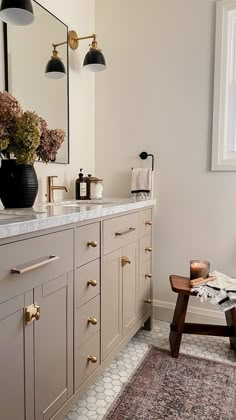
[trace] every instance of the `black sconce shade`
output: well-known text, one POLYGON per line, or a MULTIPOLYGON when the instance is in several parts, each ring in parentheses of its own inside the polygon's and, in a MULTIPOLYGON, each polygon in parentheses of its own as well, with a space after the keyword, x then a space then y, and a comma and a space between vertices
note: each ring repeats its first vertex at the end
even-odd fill
POLYGON ((33 7, 32 6, 31 0, 2 0, 0 10, 0 19, 8 24, 14 25, 17 26, 25 26, 33 23, 34 19, 33 7))
POLYGON ((106 69, 106 64, 104 56, 101 51, 101 50, 94 48, 90 48, 84 59, 84 61, 83 66, 87 69, 91 71, 96 72, 102 71, 106 69))
POLYGON ((54 57, 50 59, 46 66, 45 72, 45 76, 48 78, 55 79, 60 79, 65 77, 66 72, 65 67, 63 63, 60 58, 56 57, 54 59, 54 57))

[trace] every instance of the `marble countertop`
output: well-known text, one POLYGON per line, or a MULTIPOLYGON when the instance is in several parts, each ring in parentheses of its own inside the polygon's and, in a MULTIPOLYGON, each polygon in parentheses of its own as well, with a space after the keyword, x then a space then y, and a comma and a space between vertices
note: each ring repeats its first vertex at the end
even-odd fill
POLYGON ((79 222, 112 215, 116 215, 124 212, 136 210, 155 205, 156 200, 135 201, 134 199, 130 198, 110 198, 99 201, 87 201, 79 202, 75 200, 69 200, 61 202, 37 204, 34 208, 26 209, 8 209, 0 208, 0 238, 2 239, 22 234, 29 233, 73 223, 79 222))

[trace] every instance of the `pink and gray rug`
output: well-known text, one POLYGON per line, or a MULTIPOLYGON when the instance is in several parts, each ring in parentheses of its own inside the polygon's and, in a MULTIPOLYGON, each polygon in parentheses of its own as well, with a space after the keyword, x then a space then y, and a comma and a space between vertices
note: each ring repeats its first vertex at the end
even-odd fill
POLYGON ((177 360, 172 358, 169 352, 152 347, 150 349, 111 407, 104 419, 109 420, 226 420, 236 420, 236 367, 231 365, 180 354, 177 360))

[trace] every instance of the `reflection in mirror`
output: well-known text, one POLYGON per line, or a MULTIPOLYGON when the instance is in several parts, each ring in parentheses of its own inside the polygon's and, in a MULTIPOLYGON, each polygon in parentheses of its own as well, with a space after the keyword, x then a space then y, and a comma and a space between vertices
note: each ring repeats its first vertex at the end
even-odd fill
POLYGON ((39 116, 45 119, 50 129, 59 128, 64 129, 66 133, 65 140, 57 154, 56 163, 69 163, 69 114, 68 105, 69 101, 68 94, 68 44, 60 46, 60 57, 63 61, 66 71, 66 78, 53 80, 45 77, 45 69, 48 61, 52 54, 53 49, 52 45, 66 40, 68 36, 68 27, 36 2, 33 2, 35 20, 32 25, 24 27, 20 27, 5 25, 5 57, 7 57, 6 70, 6 89, 14 96, 18 99, 23 109, 37 112, 39 116))

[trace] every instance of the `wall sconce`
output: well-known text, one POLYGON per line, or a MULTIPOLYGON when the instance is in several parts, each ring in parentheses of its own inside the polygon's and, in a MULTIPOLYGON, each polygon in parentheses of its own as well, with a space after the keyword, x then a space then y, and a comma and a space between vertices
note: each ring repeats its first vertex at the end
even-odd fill
POLYGON ((96 34, 91 35, 83 37, 78 37, 77 33, 73 30, 68 32, 68 40, 64 42, 57 44, 53 44, 53 54, 46 66, 45 76, 49 78, 59 79, 64 77, 66 72, 65 67, 62 61, 58 56, 57 47, 68 43, 71 49, 74 50, 78 48, 80 40, 89 39, 93 39, 89 50, 84 59, 83 66, 87 69, 94 72, 102 71, 106 69, 106 64, 104 56, 99 48, 97 43, 96 34))
POLYGON ((31 0, 2 0, 0 10, 0 19, 8 24, 14 25, 17 26, 24 26, 32 24, 35 18, 34 17, 33 9, 32 5, 31 0))

